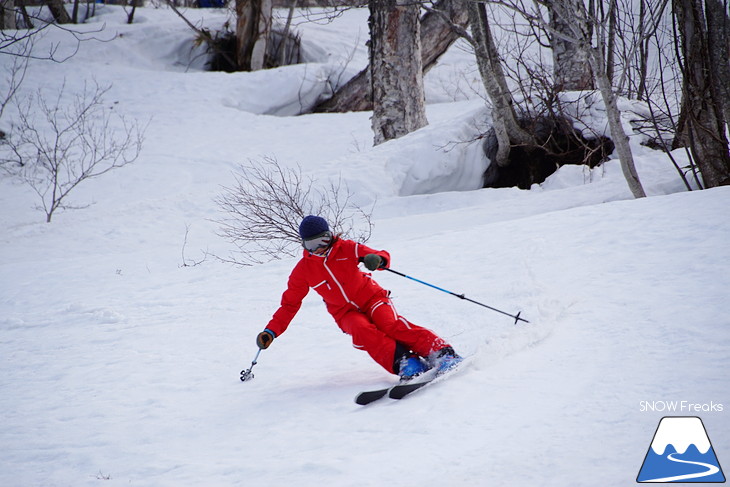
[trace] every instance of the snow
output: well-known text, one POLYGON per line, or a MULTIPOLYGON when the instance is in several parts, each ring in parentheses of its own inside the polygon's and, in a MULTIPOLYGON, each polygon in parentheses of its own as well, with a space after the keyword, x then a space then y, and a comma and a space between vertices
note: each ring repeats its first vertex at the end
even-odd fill
MULTIPOLYGON (((682 414, 701 416, 721 464, 730 456, 730 353, 730 321, 727 310, 730 187, 688 192, 667 156, 639 145, 642 136, 631 135, 638 171, 649 197, 634 201, 615 159, 594 170, 566 166, 533 190, 479 189, 475 178, 485 166, 476 136, 489 117, 478 94, 460 87, 475 71, 467 52, 456 46, 426 78, 429 127, 373 149, 369 113, 291 115, 294 101, 318 97, 325 72, 355 73, 366 61, 367 11, 349 11, 330 24, 301 24, 312 63, 256 73, 204 73, 188 27, 167 9, 137 9, 137 23, 128 26, 122 9, 99 5, 93 21, 77 28, 90 32, 76 54, 63 63, 32 60, 21 93, 54 92, 65 82, 69 93, 81 90, 88 79, 112 85, 106 101, 124 115, 148 123, 143 153, 135 163, 77 187, 72 202, 86 208, 58 213, 48 225, 31 189, 4 175, 0 183, 0 485, 16 486, 371 485, 571 485, 624 486, 633 483, 663 412, 640 410, 642 400, 723 404, 724 409, 682 414), (376 274, 402 314, 448 339, 469 361, 451 378, 399 402, 386 400, 363 408, 353 402, 356 393, 394 381, 340 332, 312 292, 287 332, 260 354, 253 381, 239 382, 239 371, 249 367, 256 351, 254 339, 275 310, 295 258, 240 268, 203 255, 226 255, 231 246, 217 235, 215 200, 241 163, 268 157, 322 181, 342 176, 359 204, 374 204, 371 246, 390 250, 394 269, 530 320, 527 325, 390 273, 376 274)), ((56 43, 60 54, 75 51, 75 39, 55 29, 36 42, 38 53, 56 43)), ((222 25, 221 12, 189 9, 186 14, 202 25, 222 25)), ((585 123, 606 126, 597 101, 585 123)), ((10 130, 15 113, 7 110, 2 124, 10 130)), ((687 157, 679 150, 673 156, 683 165, 687 157)))
POLYGON ((695 445, 701 454, 705 454, 710 449, 711 445, 700 419, 696 417, 680 417, 676 418, 664 418, 661 422, 650 447, 659 455, 663 455, 665 450, 668 445, 672 444, 678 453, 684 453, 688 449, 690 445, 695 445))

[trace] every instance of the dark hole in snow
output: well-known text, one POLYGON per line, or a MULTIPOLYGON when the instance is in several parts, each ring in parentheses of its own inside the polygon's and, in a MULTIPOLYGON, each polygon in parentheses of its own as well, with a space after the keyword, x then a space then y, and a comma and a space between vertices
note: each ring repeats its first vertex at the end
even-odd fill
MULTIPOLYGON (((295 64, 302 62, 302 50, 300 36, 293 32, 285 32, 275 29, 271 31, 264 61, 266 69, 295 64)), ((236 65, 237 38, 232 31, 216 32, 214 39, 214 44, 210 46, 211 54, 209 62, 209 70, 229 72, 245 71, 249 69, 236 65)))
POLYGON ((564 164, 585 165, 593 168, 605 161, 614 149, 614 144, 610 138, 601 136, 594 138, 587 138, 574 128, 569 120, 564 118, 555 119, 546 117, 537 119, 521 119, 520 125, 536 136, 539 146, 512 146, 509 157, 509 165, 500 168, 495 162, 498 146, 494 129, 490 129, 485 138, 484 151, 491 162, 484 175, 484 187, 517 187, 528 190, 534 184, 540 184, 564 164))

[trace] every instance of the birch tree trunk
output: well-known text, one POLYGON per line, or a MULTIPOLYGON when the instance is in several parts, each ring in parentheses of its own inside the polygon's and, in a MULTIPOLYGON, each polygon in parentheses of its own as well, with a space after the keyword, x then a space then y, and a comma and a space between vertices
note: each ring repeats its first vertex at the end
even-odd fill
POLYGON ((595 74, 595 80, 605 105, 611 134, 611 138, 615 145, 615 149, 619 158, 623 174, 632 193, 635 198, 645 197, 646 195, 636 169, 631 148, 629 144, 629 138, 623 128, 620 111, 617 104, 617 99, 606 71, 603 54, 599 48, 590 49, 588 57, 595 74))
POLYGON ((484 3, 469 2, 467 4, 477 64, 486 92, 492 103, 492 112, 493 124, 498 145, 496 159, 497 166, 504 167, 509 165, 509 156, 512 144, 531 146, 537 145, 535 138, 519 126, 512 96, 507 84, 496 47, 491 33, 484 3))
MULTIPOLYGON (((609 78, 605 57, 607 21, 600 22, 594 6, 594 10, 589 14, 581 0, 554 0, 553 5, 554 13, 562 18, 569 27, 572 35, 565 38, 571 42, 583 53, 590 65, 597 87, 600 92, 606 108, 612 140, 621 165, 622 171, 630 190, 635 198, 645 197, 646 195, 638 175, 628 137, 621 122, 621 114, 617 104, 617 96, 613 90, 612 82, 609 78), (594 29, 596 33, 596 46, 592 47, 591 40, 594 29)), ((616 0, 609 0, 609 8, 608 17, 612 16, 612 10, 616 8, 616 0)))
POLYGON ((425 95, 423 86, 419 20, 419 5, 415 3, 399 5, 396 0, 370 0, 370 60, 373 101, 373 111, 372 124, 375 145, 407 134, 428 124, 425 111, 425 95))
MULTIPOLYGON (((550 43, 553 57, 553 67, 555 84, 558 91, 571 90, 590 90, 594 89, 593 73, 592 73, 586 52, 579 47, 577 43, 570 41, 574 38, 573 29, 569 21, 555 9, 555 4, 561 0, 552 0, 547 3, 550 19, 550 26, 552 30, 550 43)), ((573 8, 585 11, 585 7, 581 1, 576 1, 573 8)), ((579 28, 588 34, 590 30, 590 25, 580 25, 579 28)))
MULTIPOLYGON (((466 28, 468 24, 468 17, 466 9, 461 0, 440 0, 421 18, 420 25, 421 50, 423 71, 424 76, 431 67, 435 65, 438 59, 461 35, 456 31, 466 28)), ((369 65, 359 73, 338 90, 331 98, 323 102, 315 108, 316 112, 338 113, 352 111, 366 111, 372 109, 372 97, 369 65)))
POLYGON ((236 31, 236 61, 240 70, 253 71, 265 68, 265 57, 272 24, 272 0, 236 0, 236 12, 237 16, 236 31))

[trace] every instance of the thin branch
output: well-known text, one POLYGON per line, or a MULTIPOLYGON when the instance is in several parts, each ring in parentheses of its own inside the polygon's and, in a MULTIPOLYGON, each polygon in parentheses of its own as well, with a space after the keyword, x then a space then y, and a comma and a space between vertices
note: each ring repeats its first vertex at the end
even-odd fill
POLYGON ((220 260, 241 265, 248 265, 294 255, 302 249, 297 225, 306 214, 317 214, 328 220, 334 232, 364 241, 369 238, 372 227, 369 212, 363 210, 352 202, 352 195, 340 178, 329 181, 327 186, 318 186, 313 178, 304 176, 300 167, 296 170, 281 166, 276 159, 267 157, 260 161, 253 161, 241 166, 238 173, 234 175, 235 185, 223 188, 223 194, 215 200, 224 217, 213 221, 220 226, 219 235, 232 243, 238 248, 238 252, 220 260))

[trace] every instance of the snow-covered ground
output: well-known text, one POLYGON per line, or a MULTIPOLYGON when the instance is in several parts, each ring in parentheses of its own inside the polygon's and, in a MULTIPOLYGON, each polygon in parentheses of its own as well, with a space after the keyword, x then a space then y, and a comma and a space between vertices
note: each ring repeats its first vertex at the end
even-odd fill
MULTIPOLYGON (((366 63, 367 11, 350 11, 333 23, 300 25, 313 63, 257 73, 208 73, 200 71, 188 28, 166 9, 138 9, 135 25, 127 26, 121 8, 97 6, 98 16, 78 29, 95 31, 64 64, 33 60, 20 93, 54 93, 65 81, 67 94, 82 90, 85 81, 114 84, 106 99, 115 110, 149 124, 142 154, 134 164, 77 187, 71 203, 88 208, 58 213, 48 225, 31 189, 4 175, 0 183, 0 486, 234 486, 529 485, 624 486, 633 484, 662 415, 701 416, 721 465, 730 463, 730 320, 728 313, 730 221, 727 217, 730 188, 687 192, 667 157, 633 142, 639 173, 650 197, 634 201, 615 160, 593 171, 568 166, 531 191, 479 189, 477 177, 486 165, 477 143, 468 143, 489 120, 479 95, 463 88, 475 73, 469 54, 457 45, 427 78, 429 127, 373 149, 368 113, 280 116, 306 93, 315 95, 325 73, 354 73, 366 63), (530 320, 528 325, 386 272, 374 277, 392 292, 400 313, 446 337, 469 361, 449 379, 400 402, 385 400, 364 408, 352 402, 359 391, 389 384, 393 379, 341 334, 313 292, 287 332, 260 355, 253 381, 239 382, 239 372, 250 365, 256 350, 254 339, 275 310, 295 258, 238 268, 209 257, 197 266, 182 266, 209 253, 226 255, 231 245, 216 235, 217 198, 239 165, 265 156, 317 178, 342 177, 360 204, 374 204, 371 246, 390 250, 393 268, 530 320), (645 407, 678 400, 674 413, 645 407)), ((76 49, 68 33, 50 30, 36 45, 38 52, 59 43, 59 54, 76 49)), ((219 11, 187 11, 193 19, 215 27, 225 20, 219 11)), ((10 130, 14 114, 9 108, 1 124, 10 130)), ((602 124, 599 108, 592 121, 602 124)), ((3 70, 12 61, 1 56, 3 70)))

